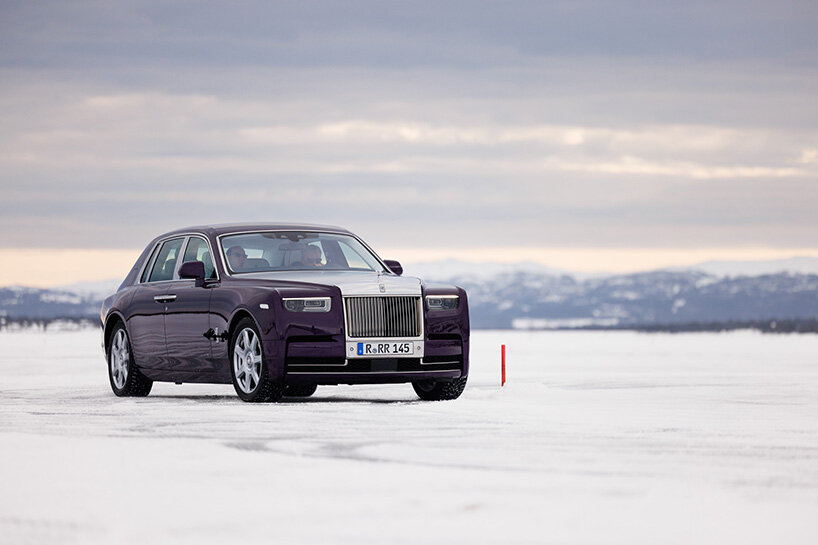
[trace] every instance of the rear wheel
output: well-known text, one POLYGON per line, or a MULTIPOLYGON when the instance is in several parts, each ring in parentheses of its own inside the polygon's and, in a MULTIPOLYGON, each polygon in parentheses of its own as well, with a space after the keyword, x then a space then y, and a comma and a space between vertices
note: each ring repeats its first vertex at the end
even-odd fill
POLYGON ((465 388, 468 377, 463 377, 447 381, 439 380, 426 380, 416 381, 411 384, 419 397, 423 400, 431 401, 450 400, 456 399, 461 395, 465 388))
POLYGON ((143 397, 148 395, 152 387, 152 381, 146 378, 134 364, 130 343, 124 324, 120 322, 113 328, 107 354, 109 379, 114 395, 121 397, 143 397))
POLYGON ((268 378, 266 365, 264 361, 261 339, 255 324, 250 318, 244 318, 238 324, 231 339, 231 348, 230 352, 232 381, 237 394, 243 401, 252 402, 278 401, 282 396, 284 387, 268 378))
POLYGON ((317 388, 317 384, 308 384, 304 385, 301 384, 297 385, 289 385, 285 388, 284 392, 284 396, 291 397, 310 397, 316 392, 317 388))

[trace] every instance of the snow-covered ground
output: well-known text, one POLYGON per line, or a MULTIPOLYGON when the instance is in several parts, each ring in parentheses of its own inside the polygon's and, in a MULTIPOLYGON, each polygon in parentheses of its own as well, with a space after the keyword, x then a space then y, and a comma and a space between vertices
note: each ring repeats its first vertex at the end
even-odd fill
POLYGON ((314 399, 265 405, 238 402, 230 386, 157 385, 148 399, 118 399, 109 390, 97 331, 84 331, 0 333, 0 543, 325 543, 329 544, 448 543, 794 544, 818 541, 818 336, 765 336, 758 333, 651 335, 628 332, 476 332, 473 337, 473 370, 467 390, 457 402, 418 402, 409 385, 320 387, 314 399), (509 383, 499 388, 499 344, 508 344, 509 383))

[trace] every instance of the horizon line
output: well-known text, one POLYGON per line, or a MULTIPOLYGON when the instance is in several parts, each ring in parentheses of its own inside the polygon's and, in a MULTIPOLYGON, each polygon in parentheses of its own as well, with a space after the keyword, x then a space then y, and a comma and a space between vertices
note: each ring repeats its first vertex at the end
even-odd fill
MULTIPOLYGON (((513 265, 518 264, 535 264, 570 274, 625 274, 699 265, 711 262, 763 262, 802 258, 818 257, 818 248, 773 248, 765 246, 690 248, 582 247, 501 247, 497 246, 478 248, 428 248, 388 246, 375 249, 383 259, 396 259, 405 264, 419 265, 448 260, 479 264, 513 265)), ((107 281, 125 277, 142 251, 137 249, 77 248, 0 248, 0 260, 5 264, 0 270, 0 286, 38 287, 43 288, 64 286, 78 283, 107 281), (53 266, 56 260, 60 267, 53 266)))

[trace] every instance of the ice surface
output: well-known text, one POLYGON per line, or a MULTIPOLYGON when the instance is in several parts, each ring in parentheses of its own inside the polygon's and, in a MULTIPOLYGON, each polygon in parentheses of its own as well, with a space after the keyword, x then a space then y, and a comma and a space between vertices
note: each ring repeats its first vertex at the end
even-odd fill
POLYGON ((754 333, 664 335, 627 332, 478 332, 473 335, 471 383, 459 401, 431 403, 418 401, 409 385, 321 387, 312 399, 259 406, 238 401, 230 386, 156 384, 148 399, 119 399, 110 393, 97 331, 0 332, 0 543, 338 543, 342 544, 437 543, 796 544, 818 541, 818 336, 766 336, 754 333), (508 344, 508 385, 499 388, 499 344, 508 344))

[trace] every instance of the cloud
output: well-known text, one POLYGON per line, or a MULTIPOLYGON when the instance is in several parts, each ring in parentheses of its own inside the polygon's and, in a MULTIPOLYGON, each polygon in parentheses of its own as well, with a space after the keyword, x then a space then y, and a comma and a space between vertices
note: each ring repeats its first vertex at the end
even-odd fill
POLYGON ((188 223, 260 219, 315 221, 364 229, 384 245, 477 247, 527 237, 532 245, 730 245, 809 246, 818 223, 813 211, 818 203, 818 111, 812 106, 818 89, 812 13, 804 2, 771 9, 762 4, 662 3, 635 6, 627 3, 486 3, 402 4, 244 3, 226 14, 217 4, 79 3, 34 9, 27 3, 3 5, 0 75, 0 232, 7 246, 139 246, 159 231, 188 223))
POLYGON ((462 172, 495 164, 500 168, 514 168, 501 162, 504 157, 518 165, 517 171, 557 170, 684 176, 696 178, 804 176, 812 151, 802 149, 802 138, 817 139, 818 131, 791 131, 770 127, 746 129, 704 125, 654 124, 629 127, 544 124, 512 124, 501 121, 436 123, 436 111, 417 113, 411 121, 385 115, 375 119, 323 120, 308 107, 301 107, 298 124, 279 119, 278 110, 293 107, 285 102, 240 100, 232 97, 146 93, 142 94, 95 95, 53 106, 47 111, 7 124, 0 158, 10 163, 58 164, 64 166, 112 168, 144 167, 186 172, 215 169, 254 173, 367 171, 371 172, 422 171, 428 167, 449 172, 462 172), (277 156, 282 149, 292 158, 295 149, 313 158, 309 164, 293 160, 291 165, 277 156), (370 161, 346 162, 363 147, 370 151, 363 156, 370 161), (734 164, 741 158, 748 164, 734 164))

